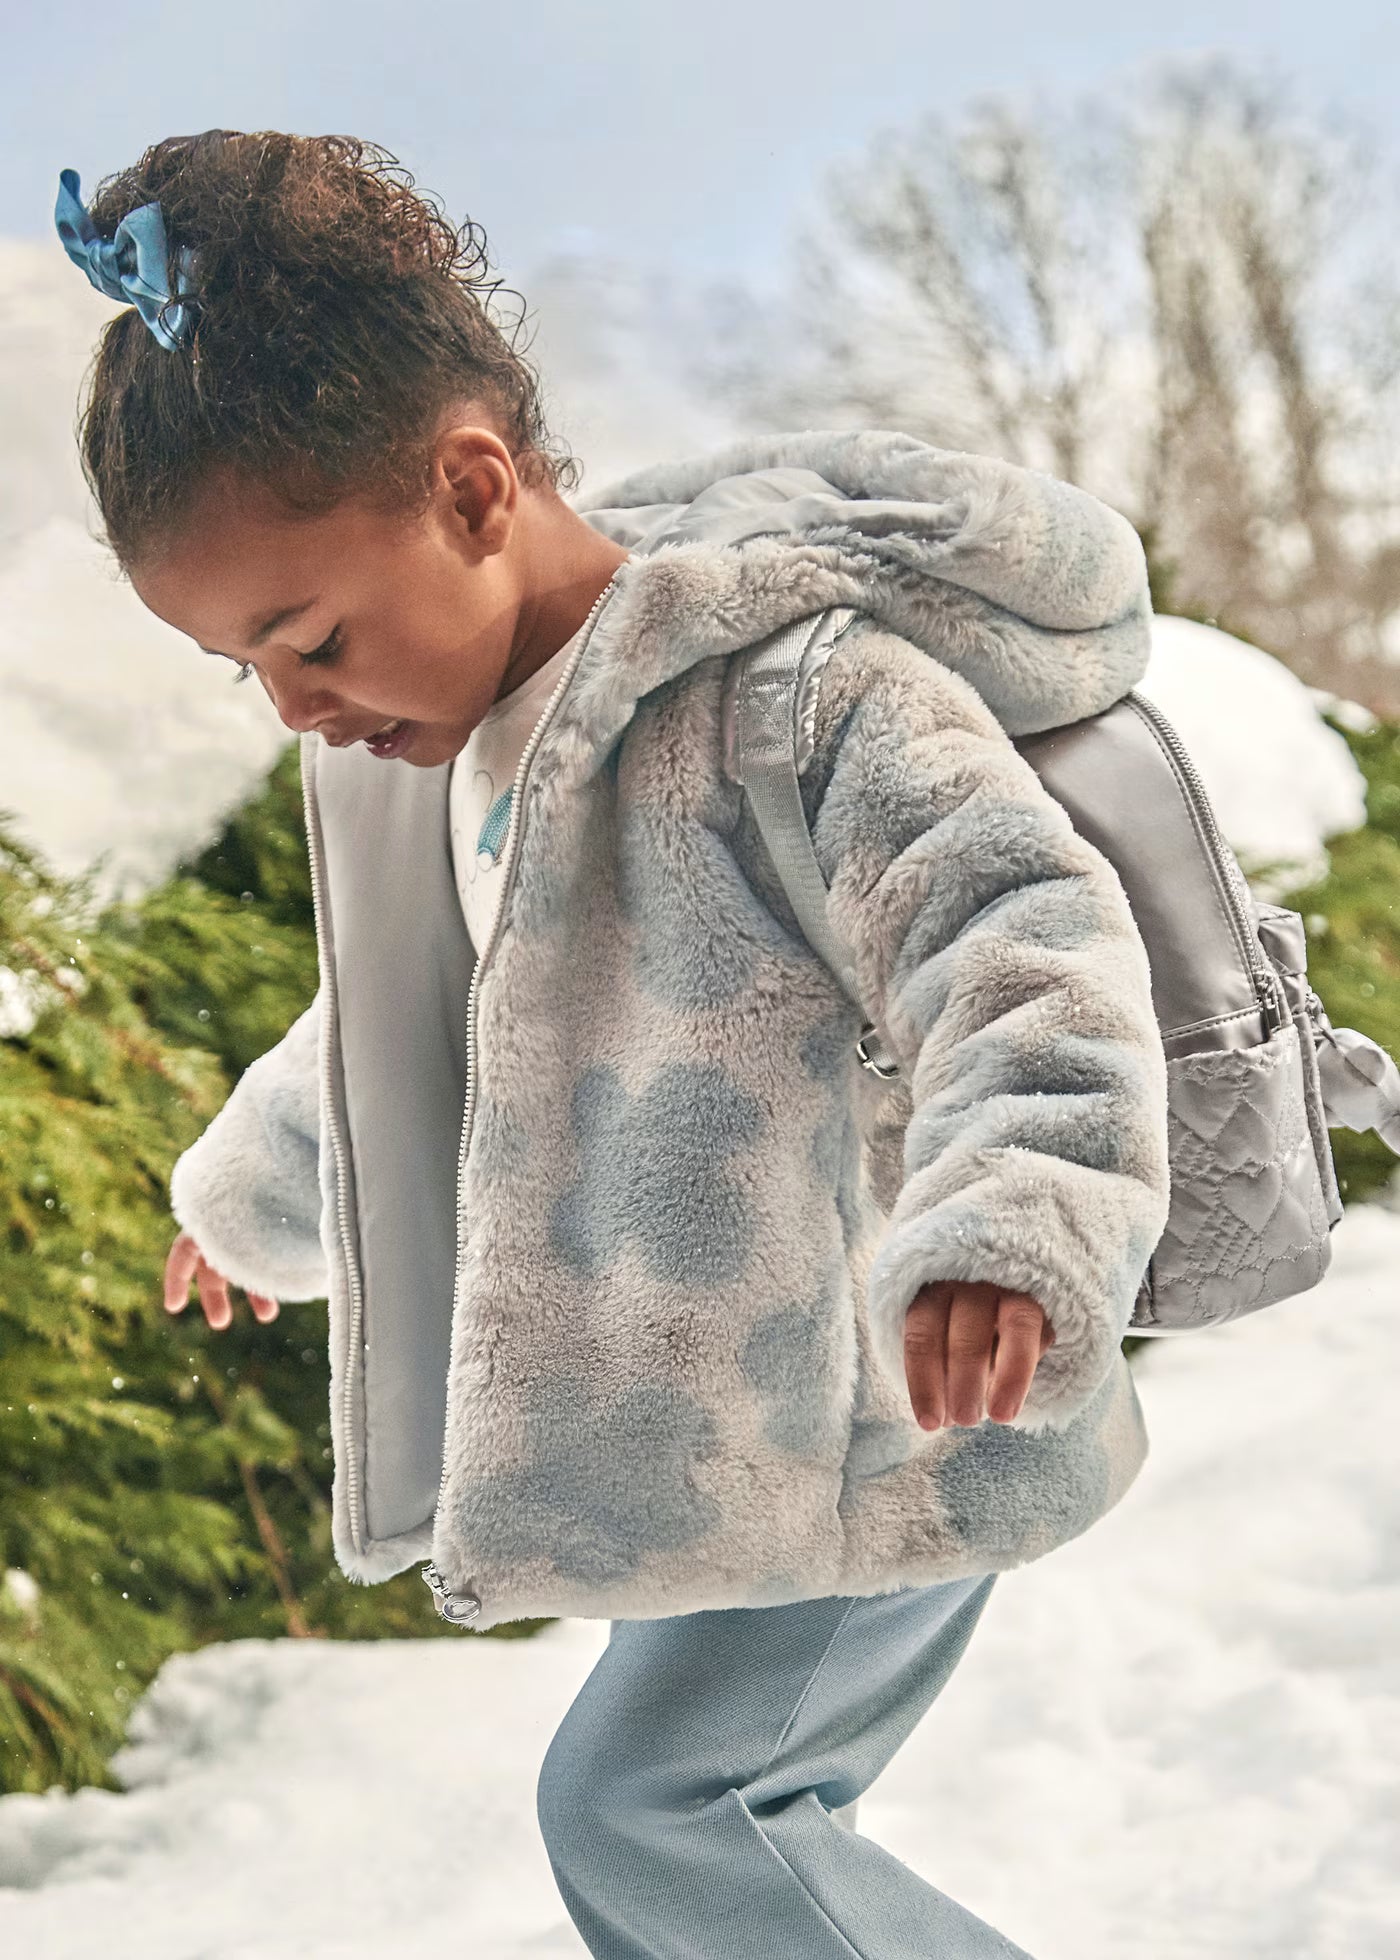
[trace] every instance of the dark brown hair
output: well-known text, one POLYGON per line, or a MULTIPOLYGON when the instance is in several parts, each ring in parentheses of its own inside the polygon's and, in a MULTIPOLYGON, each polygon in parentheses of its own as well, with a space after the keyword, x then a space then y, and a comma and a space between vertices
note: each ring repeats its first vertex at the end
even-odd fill
POLYGON ((88 208, 99 235, 108 238, 131 210, 158 199, 166 229, 172 281, 182 248, 194 250, 187 345, 173 352, 159 343, 133 307, 113 317, 101 334, 79 423, 81 458, 113 552, 127 570, 175 536, 206 473, 218 465, 272 490, 291 513, 324 511, 353 496, 389 512, 422 507, 430 445, 444 411, 459 402, 478 404, 510 448, 523 481, 567 490, 579 481, 578 463, 555 446, 544 425, 538 376, 516 346, 525 308, 508 336, 492 313, 502 281, 491 275, 484 234, 470 222, 457 229, 388 152, 354 137, 218 131, 157 142, 133 167, 102 180, 88 208))

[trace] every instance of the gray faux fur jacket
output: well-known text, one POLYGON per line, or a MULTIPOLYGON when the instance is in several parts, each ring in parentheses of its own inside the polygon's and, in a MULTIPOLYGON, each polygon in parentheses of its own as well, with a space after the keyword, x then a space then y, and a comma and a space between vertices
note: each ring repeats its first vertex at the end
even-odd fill
POLYGON ((633 476, 580 508, 634 554, 551 698, 517 774, 501 914, 479 962, 457 904, 448 844, 448 766, 426 771, 300 738, 321 967, 318 997, 174 1167, 171 1205, 216 1269, 284 1300, 329 1297, 335 1553, 349 1577, 372 1583, 430 1555, 453 1590, 481 1601, 476 1627, 536 1614, 634 1618, 896 1588, 1017 1565, 1080 1533, 1121 1496, 1145 1457, 1144 1425, 1118 1343, 1167 1212, 1166 1081, 1144 950, 1115 872, 1068 822, 1008 739, 1105 708, 1143 674, 1150 612, 1141 547, 1128 522, 1082 492, 1003 463, 868 430, 763 437, 633 476), (725 759, 721 705, 730 656, 782 624, 838 603, 864 615, 833 647, 809 701, 804 797, 838 929, 854 952, 865 1006, 902 1067, 892 1084, 858 1066, 859 1015, 800 935, 725 759), (983 1279, 1034 1294, 1056 1330, 1019 1421, 927 1433, 914 1420, 903 1369, 902 1318, 922 1282, 983 1279))

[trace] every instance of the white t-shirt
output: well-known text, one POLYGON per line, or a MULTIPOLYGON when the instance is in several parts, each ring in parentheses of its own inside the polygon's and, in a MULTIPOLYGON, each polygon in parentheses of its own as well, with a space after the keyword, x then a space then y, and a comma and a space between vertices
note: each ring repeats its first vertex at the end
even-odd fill
POLYGON ((454 874, 469 936, 478 956, 487 944, 499 896, 502 856, 509 827, 513 784, 522 754, 547 701, 585 628, 581 628, 520 686, 494 703, 451 765, 449 787, 451 846, 454 874))

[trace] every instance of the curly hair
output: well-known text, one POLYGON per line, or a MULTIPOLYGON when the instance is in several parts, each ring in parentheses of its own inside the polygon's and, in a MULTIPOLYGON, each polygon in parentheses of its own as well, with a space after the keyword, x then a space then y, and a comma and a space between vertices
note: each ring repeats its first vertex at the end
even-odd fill
POLYGON ((570 490, 580 478, 576 459, 556 447, 545 426, 538 375, 516 345, 525 316, 523 302, 509 334, 493 315, 501 280, 491 274, 484 233, 470 222, 457 229, 387 150, 353 137, 217 130, 159 141, 132 167, 102 180, 88 208, 99 235, 110 238, 125 215, 153 199, 160 202, 172 265, 183 247, 193 248, 192 334, 179 352, 161 347, 133 307, 120 312, 102 330, 79 420, 81 461, 115 556, 126 571, 177 536, 197 491, 216 466, 268 487, 290 513, 317 514, 354 496, 388 512, 410 511, 426 502, 431 440, 445 411, 462 401, 481 405, 511 451, 523 482, 570 490))

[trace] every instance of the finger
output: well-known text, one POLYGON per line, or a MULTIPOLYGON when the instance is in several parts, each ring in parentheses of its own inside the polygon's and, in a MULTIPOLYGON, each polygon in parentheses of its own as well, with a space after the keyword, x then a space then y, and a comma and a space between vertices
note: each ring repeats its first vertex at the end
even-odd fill
POLYGON ((1003 1293, 997 1311, 997 1335, 987 1399, 987 1412, 992 1421, 1009 1422, 1020 1412, 1044 1347, 1042 1336, 1047 1323, 1040 1305, 1028 1295, 1003 1293))
POLYGON ((279 1305, 275 1298, 244 1290, 255 1319, 265 1324, 277 1318, 279 1305))
POLYGON ((952 1288, 947 1283, 922 1286, 906 1314, 904 1332, 904 1360, 911 1401, 920 1426, 932 1431, 942 1427, 946 1416, 945 1378, 947 1317, 952 1288))
POLYGON ((206 1319, 212 1330, 221 1331, 228 1327, 232 1318, 232 1309, 228 1289, 228 1281, 202 1259, 199 1271, 199 1291, 206 1319))
POLYGON ((974 1426, 983 1420, 996 1326, 996 1305, 1000 1290, 986 1283, 962 1283, 955 1288, 948 1321, 947 1348, 947 1398, 948 1420, 955 1425, 974 1426))
POLYGON ((165 1265, 163 1298, 165 1309, 172 1314, 182 1312, 188 1303, 190 1285, 200 1258, 198 1245, 191 1235, 182 1232, 174 1241, 165 1265))

